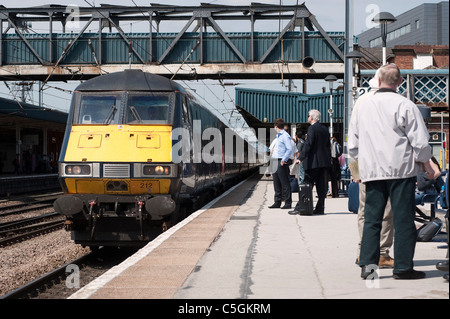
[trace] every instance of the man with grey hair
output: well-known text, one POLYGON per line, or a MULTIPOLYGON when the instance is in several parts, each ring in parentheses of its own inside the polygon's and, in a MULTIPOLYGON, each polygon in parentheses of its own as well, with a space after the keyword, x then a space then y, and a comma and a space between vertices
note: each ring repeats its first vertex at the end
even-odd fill
POLYGON ((349 128, 348 150, 351 157, 357 161, 361 182, 366 185, 365 217, 359 262, 361 269, 361 277, 366 280, 375 271, 379 261, 380 253, 380 232, 385 208, 388 198, 390 198, 394 219, 394 253, 395 257, 393 275, 394 279, 419 279, 425 277, 425 272, 413 270, 413 262, 417 233, 414 222, 415 212, 415 201, 414 197, 416 177, 424 168, 430 179, 436 178, 440 173, 436 165, 431 162, 431 149, 428 143, 429 135, 419 110, 415 104, 395 91, 402 81, 398 67, 393 64, 387 64, 380 68, 379 81, 379 90, 369 98, 364 99, 354 112, 349 128))
MULTIPOLYGON (((320 123, 321 113, 317 110, 313 109, 308 112, 308 122, 310 125, 307 131, 307 136, 302 150, 297 161, 298 163, 302 163, 305 172, 304 179, 304 184, 316 185, 318 200, 314 209, 314 214, 324 214, 325 204, 325 199, 327 191, 327 187, 328 169, 331 165, 331 153, 330 136, 327 128, 320 123)), ((288 213, 292 214, 299 214, 301 202, 298 202, 294 210, 288 213)))
MULTIPOLYGON (((378 265, 379 268, 393 268, 394 264, 394 260, 389 253, 394 240, 393 217, 390 201, 388 198, 385 210, 380 235, 380 259, 378 265)), ((360 181, 358 170, 358 165, 357 161, 353 161, 349 165, 350 170, 354 180, 359 184, 359 206, 357 215, 359 236, 360 240, 357 246, 357 254, 356 263, 359 263, 360 248, 364 225, 364 217, 366 194, 366 189, 365 184, 360 181)), ((366 99, 371 97, 379 88, 378 78, 379 80, 380 69, 377 70, 373 78, 369 81, 370 91, 359 98, 353 108, 352 116, 357 113, 358 106, 366 99)))

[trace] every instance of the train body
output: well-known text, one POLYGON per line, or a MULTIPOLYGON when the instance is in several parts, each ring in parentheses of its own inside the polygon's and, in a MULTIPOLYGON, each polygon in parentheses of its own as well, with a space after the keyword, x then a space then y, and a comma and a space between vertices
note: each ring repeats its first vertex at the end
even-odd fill
POLYGON ((59 180, 65 194, 54 202, 54 210, 66 216, 66 229, 71 231, 72 238, 76 243, 86 246, 112 246, 143 245, 194 210, 208 199, 255 171, 258 165, 254 160, 249 164, 248 155, 252 148, 245 140, 241 150, 233 151, 237 145, 242 144, 237 135, 232 138, 232 152, 224 152, 227 126, 208 110, 198 103, 181 85, 164 77, 143 72, 139 70, 126 70, 97 77, 80 84, 73 94, 65 135, 59 160, 59 180), (202 132, 220 132, 212 148, 210 140, 202 138, 202 132))

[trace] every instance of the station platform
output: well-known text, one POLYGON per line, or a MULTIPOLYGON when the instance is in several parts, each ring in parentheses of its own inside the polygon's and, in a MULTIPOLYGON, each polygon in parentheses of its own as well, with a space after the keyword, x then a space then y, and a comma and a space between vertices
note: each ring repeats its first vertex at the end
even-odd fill
MULTIPOLYGON (((360 267, 355 264, 358 241, 357 216, 347 210, 348 197, 326 198, 324 215, 301 216, 288 214, 288 210, 267 208, 273 203, 273 179, 260 175, 254 175, 229 190, 224 194, 167 231, 119 265, 113 268, 69 297, 69 299, 293 299, 449 299, 449 284, 442 277, 444 273, 434 268, 437 262, 445 260, 447 249, 446 234, 440 235, 430 242, 417 242, 414 261, 415 269, 426 272, 426 278, 419 280, 396 280, 392 278, 392 269, 380 269, 378 278, 367 280, 360 279, 360 267)), ((443 211, 437 211, 435 216, 443 218, 443 211)), ((293 194, 294 206, 298 198, 298 194, 293 194)), ((391 257, 396 257, 391 249, 391 257)))
POLYGON ((4 197, 4 196, 8 197, 11 195, 15 195, 28 192, 36 192, 57 189, 61 189, 58 179, 58 173, 52 174, 33 174, 11 175, 0 175, 0 198, 4 197))

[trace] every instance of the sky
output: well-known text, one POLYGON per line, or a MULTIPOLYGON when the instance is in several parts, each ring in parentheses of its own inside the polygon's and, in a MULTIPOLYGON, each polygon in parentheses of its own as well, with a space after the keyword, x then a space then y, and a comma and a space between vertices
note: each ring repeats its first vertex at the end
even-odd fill
MULTIPOLYGON (((150 2, 156 3, 185 6, 199 6, 201 2, 220 5, 248 5, 252 2, 288 5, 303 4, 302 0, 255 0, 251 1, 233 0, 175 0, 148 1, 136 0, 59 0, 42 2, 42 0, 0 0, 0 4, 8 8, 39 6, 43 4, 54 4, 85 7, 98 6, 102 3, 107 3, 111 5, 142 6, 149 6, 150 2)), ((371 20, 378 12, 387 11, 396 16, 403 13, 424 3, 437 3, 443 0, 430 0, 426 1, 420 0, 397 1, 387 0, 349 0, 353 7, 353 34, 356 35, 374 26, 371 20)), ((245 125, 240 122, 237 112, 233 112, 234 106, 234 86, 223 88, 217 81, 206 80, 199 82, 184 83, 195 90, 195 94, 200 100, 208 103, 210 107, 220 113, 230 121, 235 121, 238 126, 245 125)), ((303 3, 314 16, 325 31, 345 31, 345 10, 346 0, 307 0, 303 3)), ((80 82, 74 81, 67 84, 56 82, 50 82, 44 93, 43 100, 44 106, 63 111, 68 111, 71 97, 71 92, 80 82), (61 88, 69 91, 60 91, 61 88)), ((230 81, 239 83, 239 87, 243 87, 287 91, 287 82, 282 82, 280 76, 280 80, 250 81, 246 80, 230 81)), ((324 81, 308 81, 308 93, 320 93, 324 86, 329 87, 324 81)), ((248 22, 241 22, 247 24, 243 27, 237 23, 230 25, 219 25, 227 32, 249 30, 248 22)), ((256 31, 279 31, 280 27, 277 21, 270 24, 256 25, 256 31)), ((0 81, 0 97, 13 98, 9 89, 0 81)), ((130 31, 138 32, 141 25, 137 24, 122 26, 125 32, 130 31)), ((37 85, 34 85, 33 96, 33 104, 38 104, 37 85)), ((49 32, 39 25, 31 26, 35 32, 49 32)), ((294 81, 294 85, 298 87, 300 93, 303 83, 294 81)), ((164 30, 165 26, 161 23, 160 32, 173 32, 173 30, 164 30)), ((145 21, 144 31, 148 32, 148 25, 145 21)), ((58 31, 55 23, 54 32, 58 31)), ((186 22, 181 23, 180 30, 186 22)), ((169 25, 173 29, 173 24, 169 25)))

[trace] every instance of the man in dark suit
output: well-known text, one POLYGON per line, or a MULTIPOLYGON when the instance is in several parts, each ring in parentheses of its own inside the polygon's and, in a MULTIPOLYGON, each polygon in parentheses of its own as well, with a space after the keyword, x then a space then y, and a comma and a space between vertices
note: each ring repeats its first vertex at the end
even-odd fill
MULTIPOLYGON (((302 163, 305 173, 304 183, 317 186, 316 187, 318 198, 314 211, 314 214, 324 214, 324 205, 327 192, 327 173, 331 164, 330 143, 330 136, 327 128, 320 123, 321 113, 317 110, 310 110, 308 114, 308 123, 311 124, 308 129, 305 143, 297 161, 302 163)), ((299 201, 293 211, 289 212, 291 214, 298 214, 301 206, 299 201)))

